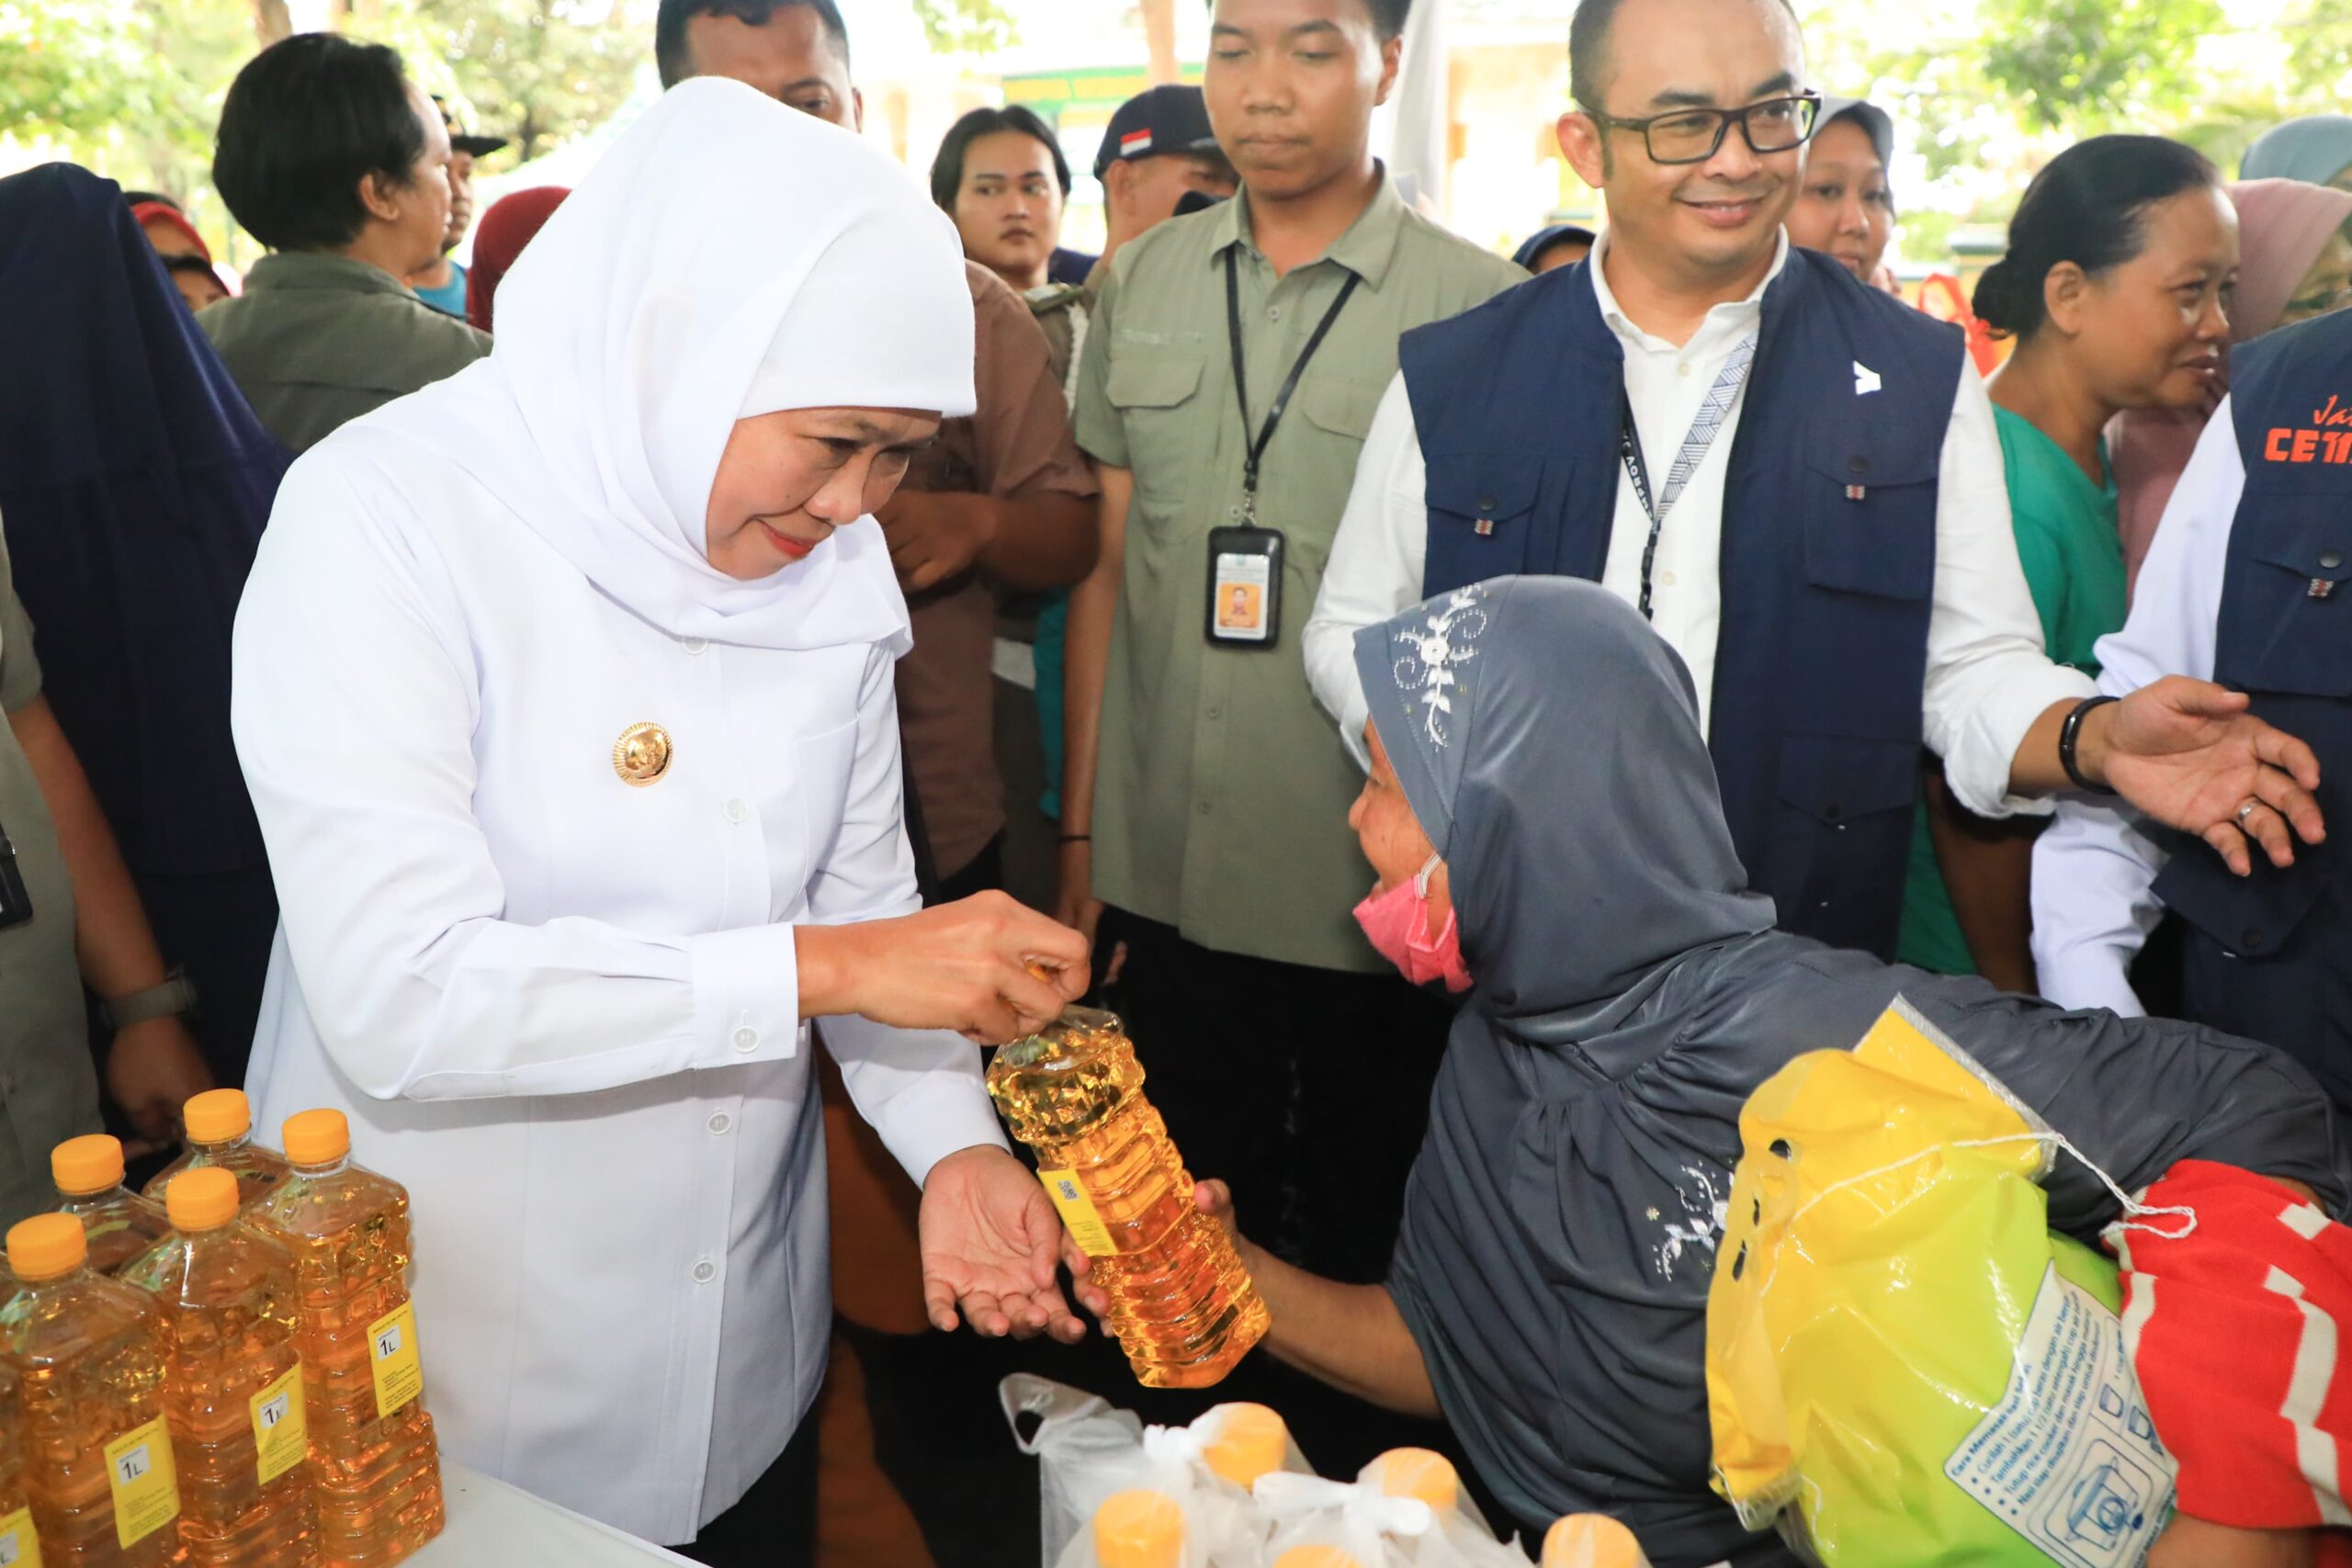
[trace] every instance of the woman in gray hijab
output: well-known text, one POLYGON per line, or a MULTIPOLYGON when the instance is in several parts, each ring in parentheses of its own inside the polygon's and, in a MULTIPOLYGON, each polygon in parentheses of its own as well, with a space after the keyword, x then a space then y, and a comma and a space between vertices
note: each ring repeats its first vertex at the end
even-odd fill
MULTIPOLYGON (((2188 1024, 2060 1010, 1776 931, 1773 904, 1749 889, 1724 820, 1687 671, 1632 609, 1596 584, 1515 577, 1435 599, 1358 636, 1357 663, 1372 704, 1373 775, 1351 818, 1381 880, 1361 914, 1373 939, 1419 977, 1450 976, 1470 992, 1452 1032, 1387 1285, 1348 1287, 1306 1275, 1242 1243, 1273 1314, 1272 1353, 1374 1402, 1448 1418, 1481 1477, 1519 1525, 1536 1531, 1566 1512, 1606 1511, 1633 1527, 1657 1567, 1790 1562, 1775 1540, 1749 1535, 1711 1491, 1703 1315, 1745 1100, 1766 1078, 1804 1052, 1856 1043, 1899 992, 2130 1191, 2188 1157, 2244 1166, 2311 1188, 2333 1214, 2352 1197, 2352 1160, 2336 1142, 2325 1100, 2302 1069, 2270 1049, 2188 1024)), ((2088 1242, 2118 1212, 2107 1189, 2071 1161, 2047 1179, 2051 1224, 2088 1242)), ((1229 1213, 1221 1184, 1202 1183, 1202 1207, 1229 1213)))

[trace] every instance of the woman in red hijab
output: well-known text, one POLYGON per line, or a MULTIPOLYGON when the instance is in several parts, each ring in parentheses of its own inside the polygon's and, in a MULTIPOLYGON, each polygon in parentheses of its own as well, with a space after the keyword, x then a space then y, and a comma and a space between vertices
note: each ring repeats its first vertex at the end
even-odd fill
POLYGON ((473 259, 467 275, 467 320, 480 331, 492 332, 493 304, 498 285, 522 251, 569 194, 568 187, 540 186, 510 193, 492 206, 476 229, 473 259))

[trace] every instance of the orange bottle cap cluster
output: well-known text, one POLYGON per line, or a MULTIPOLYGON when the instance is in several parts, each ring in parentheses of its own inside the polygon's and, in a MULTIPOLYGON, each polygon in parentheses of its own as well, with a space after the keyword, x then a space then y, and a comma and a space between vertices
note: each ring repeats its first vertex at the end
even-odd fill
POLYGON ((290 1164, 304 1166, 327 1165, 347 1157, 350 1148, 348 1120, 342 1111, 328 1108, 301 1111, 287 1119, 282 1130, 283 1152, 290 1164))
POLYGON ((1623 1524, 1605 1515, 1570 1515, 1556 1521, 1544 1539, 1542 1560, 1543 1568, 1646 1568, 1646 1560, 1634 1534, 1623 1524))
POLYGON ((87 1256, 87 1243, 82 1221, 74 1215, 50 1213, 27 1219, 10 1229, 6 1240, 9 1266, 21 1281, 35 1282, 61 1277, 82 1266, 87 1256))
POLYGON ((188 1140, 199 1144, 226 1144, 245 1136, 251 1132, 252 1119, 249 1100, 242 1089, 221 1089, 202 1093, 189 1099, 183 1107, 183 1120, 188 1140))
POLYGON ((1094 1517, 1094 1540, 1099 1568, 1180 1568, 1184 1535, 1182 1511, 1173 1500, 1160 1492, 1139 1489, 1115 1494, 1100 1506, 1094 1517))
POLYGON ((192 1168, 173 1178, 166 1188, 166 1210, 174 1228, 183 1232, 198 1232, 224 1227, 237 1216, 240 1189, 234 1173, 218 1166, 192 1168))
POLYGON ((1275 1568, 1360 1568, 1359 1559, 1343 1549, 1331 1545, 1312 1544, 1295 1547, 1287 1551, 1276 1561, 1275 1568))
POLYGON ((51 1156, 52 1178, 60 1192, 69 1196, 85 1196, 107 1190, 123 1184, 126 1163, 121 1143, 113 1136, 101 1134, 73 1137, 55 1146, 51 1156))
POLYGON ((1279 1414, 1262 1404, 1238 1403, 1218 1407, 1216 1434, 1202 1455, 1209 1469, 1222 1478, 1244 1488, 1252 1486, 1260 1476, 1283 1469, 1288 1454, 1289 1434, 1279 1414))
POLYGON ((1386 1496, 1419 1499, 1439 1513, 1452 1512, 1459 1504, 1459 1479, 1453 1464, 1440 1454, 1422 1449, 1407 1448, 1389 1450, 1377 1461, 1380 1488, 1386 1496))

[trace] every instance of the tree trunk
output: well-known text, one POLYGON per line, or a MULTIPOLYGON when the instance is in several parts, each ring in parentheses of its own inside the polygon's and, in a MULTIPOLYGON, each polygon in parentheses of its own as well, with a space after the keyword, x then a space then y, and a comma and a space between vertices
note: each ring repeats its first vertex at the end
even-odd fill
POLYGON ((1176 28, 1173 0, 1140 0, 1148 52, 1148 78, 1153 85, 1173 83, 1181 79, 1176 49, 1176 28))
POLYGON ((290 36, 293 30, 292 22, 287 0, 253 0, 255 30, 259 45, 265 49, 290 36))

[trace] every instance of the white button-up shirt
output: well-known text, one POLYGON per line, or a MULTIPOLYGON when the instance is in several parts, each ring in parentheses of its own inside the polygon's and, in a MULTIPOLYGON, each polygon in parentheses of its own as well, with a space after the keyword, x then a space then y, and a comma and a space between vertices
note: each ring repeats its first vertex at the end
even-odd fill
MULTIPOLYGON (((1940 457, 1935 571, 1923 706, 1925 739, 1943 759, 1955 795, 1981 816, 2048 811, 2048 803, 2009 794, 2015 753, 2036 717, 2054 704, 2092 694, 2087 678, 2049 660, 2017 549, 1992 408, 1979 378, 1963 373, 1940 457)), ((1361 760, 1368 707, 1354 667, 1353 637, 1360 628, 1383 622, 1421 600, 1428 535, 1424 461, 1402 373, 1391 382, 1372 423, 1303 646, 1311 684, 1361 760)), ((1716 305, 1685 345, 1644 332, 1617 305, 1602 266, 1611 238, 1604 233, 1586 268, 1605 321, 1624 347, 1624 387, 1655 493, 1660 490, 1697 412, 1736 344, 1761 326, 1763 292, 1788 260, 1785 235, 1766 281, 1745 299, 1716 305)), ((1710 722, 1721 618, 1722 520, 1727 468, 1745 400, 1745 383, 1706 453, 1662 523, 1652 578, 1652 624, 1682 658, 1694 680, 1702 727, 1710 722)), ((1601 585, 1636 605, 1650 522, 1631 482, 1619 482, 1601 585)))
MULTIPOLYGON (((2031 886, 2034 953, 2041 994, 2069 1008, 2106 1007, 2128 1017, 2146 1010, 2129 984, 2128 969, 2163 913, 2152 886, 2169 857, 2136 810, 2112 797, 2071 796, 2062 802, 2056 820, 2035 844, 2031 886)), ((2230 538, 2246 479, 2230 403, 2226 399, 2209 422, 2172 495, 2137 580, 2126 625, 2098 642, 2101 692, 2120 697, 2170 673, 2211 681, 2215 665, 2218 623, 2230 538)))
MULTIPOLYGON (((284 907, 250 1078, 266 1142, 291 1111, 333 1105, 351 1117, 355 1159, 407 1185, 413 1202, 418 1314, 429 1408, 453 1457, 609 1524, 663 1543, 689 1540, 776 1459, 817 1391, 831 1319, 820 1113, 797 992, 794 926, 903 915, 918 907, 902 811, 890 649, 867 643, 789 653, 673 638, 610 602, 528 528, 452 479, 404 474, 392 500, 363 495, 368 469, 350 462, 290 473, 247 588, 235 635, 234 728, 284 907), (640 788, 617 775, 614 743, 637 722, 661 724, 674 748, 666 774, 640 788)), ((917 1181, 946 1153, 1002 1140, 967 1042, 845 1018, 821 1023, 855 1103, 917 1181)), ((868 519, 820 548, 884 548, 868 519)))

